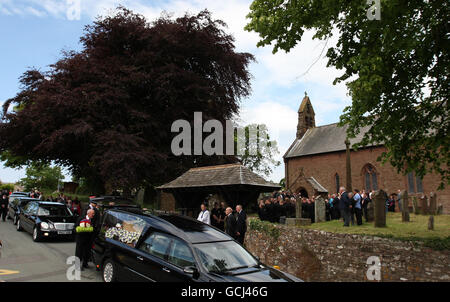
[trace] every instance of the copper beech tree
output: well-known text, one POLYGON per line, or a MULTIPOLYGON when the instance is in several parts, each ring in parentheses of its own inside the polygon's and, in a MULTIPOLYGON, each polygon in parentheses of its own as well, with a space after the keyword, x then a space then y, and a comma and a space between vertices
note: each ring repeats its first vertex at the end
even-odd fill
POLYGON ((175 134, 171 132, 171 123, 178 119, 193 120, 194 111, 202 111, 204 119, 216 119, 223 122, 238 112, 240 99, 250 94, 250 76, 247 65, 255 59, 251 54, 235 52, 233 37, 224 31, 225 24, 219 20, 213 20, 208 10, 195 15, 185 15, 176 20, 165 14, 153 22, 149 22, 142 16, 120 6, 114 15, 99 18, 91 25, 86 26, 85 33, 81 38, 82 51, 64 51, 61 59, 44 72, 35 69, 27 70, 20 79, 22 87, 18 94, 5 102, 0 127, 0 151, 7 166, 18 167, 34 161, 52 163, 68 167, 75 177, 87 178, 97 183, 101 187, 106 185, 116 188, 134 188, 146 183, 159 184, 172 179, 194 165, 235 161, 235 157, 215 156, 175 156, 170 152, 171 141, 175 134))

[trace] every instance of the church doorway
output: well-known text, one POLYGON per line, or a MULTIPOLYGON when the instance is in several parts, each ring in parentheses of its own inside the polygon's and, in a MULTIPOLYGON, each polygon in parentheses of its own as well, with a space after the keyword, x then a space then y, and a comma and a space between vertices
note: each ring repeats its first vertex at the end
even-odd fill
POLYGON ((299 192, 301 196, 301 197, 305 197, 308 198, 308 196, 309 198, 308 193, 305 188, 301 188, 300 187, 299 192))

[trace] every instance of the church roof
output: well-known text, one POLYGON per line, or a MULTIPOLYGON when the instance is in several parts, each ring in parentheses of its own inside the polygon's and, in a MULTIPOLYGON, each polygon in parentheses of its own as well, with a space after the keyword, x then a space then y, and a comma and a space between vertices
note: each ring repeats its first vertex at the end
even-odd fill
POLYGON ((323 187, 314 177, 311 177, 307 178, 308 183, 310 183, 315 190, 320 193, 328 193, 328 190, 323 187))
MULTIPOLYGON (((295 140, 285 154, 283 158, 291 158, 309 155, 340 151, 345 151, 346 149, 345 141, 347 136, 346 131, 348 126, 339 127, 337 123, 325 125, 308 129, 301 139, 296 138, 295 140)), ((364 135, 370 128, 370 125, 362 128, 359 134, 354 138, 350 139, 350 146, 361 141, 364 135)))
POLYGON ((207 167, 192 168, 174 180, 157 188, 160 189, 168 189, 202 187, 219 186, 242 185, 250 186, 265 187, 270 190, 276 190, 281 188, 280 185, 266 181, 265 179, 251 171, 246 167, 239 164, 224 164, 226 165, 206 166, 207 167))

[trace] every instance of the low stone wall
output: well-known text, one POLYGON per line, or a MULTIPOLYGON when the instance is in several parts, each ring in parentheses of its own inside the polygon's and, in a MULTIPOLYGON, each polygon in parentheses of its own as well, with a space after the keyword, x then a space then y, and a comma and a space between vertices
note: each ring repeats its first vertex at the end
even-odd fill
POLYGON ((414 243, 371 236, 332 233, 323 231, 304 229, 282 225, 274 225, 277 230, 267 231, 249 229, 246 235, 245 246, 264 263, 271 266, 278 265, 281 270, 293 274, 306 281, 367 281, 366 273, 371 265, 367 264, 368 258, 372 256, 379 257, 381 264, 381 281, 450 281, 450 250, 436 251, 426 247, 419 243, 415 245, 414 243))

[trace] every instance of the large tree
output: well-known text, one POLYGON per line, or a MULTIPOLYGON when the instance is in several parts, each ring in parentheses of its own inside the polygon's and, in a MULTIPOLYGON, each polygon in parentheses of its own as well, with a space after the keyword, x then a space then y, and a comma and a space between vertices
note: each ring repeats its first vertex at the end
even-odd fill
POLYGON ((449 95, 450 41, 450 28, 448 20, 450 3, 444 0, 427 1, 423 0, 388 0, 374 1, 352 0, 288 0, 284 1, 256 0, 252 3, 247 30, 258 32, 261 38, 257 46, 272 45, 274 54, 280 49, 287 52, 300 42, 306 30, 313 30, 315 39, 328 40, 334 33, 338 35, 338 43, 327 50, 328 65, 343 71, 342 75, 334 80, 334 84, 346 81, 353 105, 345 108, 341 120, 341 124, 349 124, 348 136, 353 138, 362 126, 371 126, 360 144, 355 147, 376 143, 383 143, 387 148, 379 160, 389 162, 401 172, 415 171, 421 177, 430 172, 435 172, 441 175, 441 187, 450 184, 450 106, 448 100, 449 95), (378 8, 379 18, 373 13, 377 6, 377 1, 381 4, 378 8))
POLYGON ((34 69, 26 71, 21 78, 22 89, 15 97, 5 101, 2 122, 0 126, 0 149, 7 161, 6 165, 17 167, 32 162, 55 163, 69 168, 75 177, 83 177, 108 187, 121 188, 134 188, 145 183, 160 184, 173 178, 192 166, 234 161, 235 157, 201 156, 174 156, 170 149, 171 141, 175 134, 170 132, 172 122, 179 119, 193 121, 194 111, 202 111, 204 120, 215 119, 223 122, 238 111, 240 98, 248 96, 250 89, 250 76, 247 65, 253 60, 252 54, 235 52, 233 37, 224 31, 225 24, 219 20, 213 20, 207 10, 195 15, 188 15, 175 19, 165 14, 151 24, 142 16, 121 7, 113 15, 97 19, 92 25, 85 26, 85 34, 81 37, 82 51, 63 51, 63 57, 44 72, 34 69), (12 104, 16 110, 8 111, 12 104))

